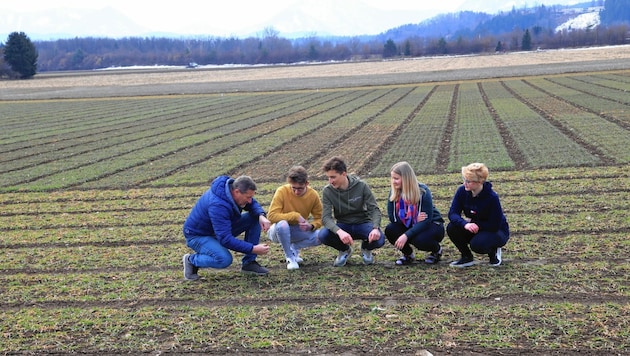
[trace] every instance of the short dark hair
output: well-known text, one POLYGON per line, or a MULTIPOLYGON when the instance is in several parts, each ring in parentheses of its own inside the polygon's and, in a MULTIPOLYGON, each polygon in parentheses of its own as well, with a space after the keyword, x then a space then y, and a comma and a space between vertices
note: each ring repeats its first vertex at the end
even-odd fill
POLYGON ((347 167, 344 161, 341 157, 337 156, 334 156, 324 163, 324 164, 322 168, 324 172, 331 171, 329 170, 334 170, 338 173, 342 173, 347 172, 347 167))
POLYGON ((296 165, 298 166, 295 166, 291 167, 288 173, 287 180, 290 182, 300 184, 306 184, 308 180, 308 174, 305 168, 302 166, 296 165))
POLYGON ((255 182, 253 181, 251 177, 243 175, 244 176, 240 176, 235 179, 232 185, 233 186, 233 190, 238 189, 239 192, 244 193, 245 193, 251 190, 252 191, 256 191, 257 189, 255 182))

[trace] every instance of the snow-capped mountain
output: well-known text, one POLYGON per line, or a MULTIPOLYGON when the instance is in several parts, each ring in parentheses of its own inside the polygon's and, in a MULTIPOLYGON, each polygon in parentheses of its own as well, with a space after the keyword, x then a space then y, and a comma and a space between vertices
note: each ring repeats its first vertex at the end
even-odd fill
POLYGON ((556 32, 567 30, 567 31, 581 29, 585 29, 597 26, 600 24, 600 19, 599 12, 593 11, 594 12, 585 13, 578 15, 562 24, 555 29, 556 32))

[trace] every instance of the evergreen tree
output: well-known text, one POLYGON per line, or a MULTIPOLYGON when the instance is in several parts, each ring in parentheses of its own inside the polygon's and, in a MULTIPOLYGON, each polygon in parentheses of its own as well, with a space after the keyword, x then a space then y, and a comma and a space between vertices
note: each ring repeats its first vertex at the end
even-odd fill
POLYGON ((531 36, 529 30, 527 29, 524 34, 522 40, 521 47, 523 51, 529 51, 532 49, 531 36))
POLYGON ((437 50, 439 54, 447 54, 447 43, 444 37, 441 37, 438 42, 437 45, 437 50))
POLYGON ((396 45, 393 40, 389 39, 388 39, 384 45, 383 56, 385 58, 393 57, 397 55, 397 49, 396 45))
POLYGON ((411 44, 409 40, 406 40, 404 46, 404 55, 406 56, 410 56, 411 54, 411 44))
POLYGON ((501 42, 502 41, 498 41, 497 46, 496 44, 495 50, 496 52, 500 52, 503 51, 503 46, 501 42))
POLYGON ((4 60, 11 68, 15 72, 19 74, 20 78, 25 79, 31 78, 36 74, 38 54, 36 48, 27 35, 23 32, 14 32, 8 35, 7 43, 4 48, 4 60))

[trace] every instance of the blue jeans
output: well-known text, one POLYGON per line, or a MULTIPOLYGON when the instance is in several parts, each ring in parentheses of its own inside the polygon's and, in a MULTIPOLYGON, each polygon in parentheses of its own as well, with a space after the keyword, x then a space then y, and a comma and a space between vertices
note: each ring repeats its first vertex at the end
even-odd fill
MULTIPOLYGON (((362 240, 361 249, 372 250, 382 247, 385 241, 385 236, 379 228, 380 235, 379 239, 372 242, 368 242, 369 233, 373 230, 374 225, 370 222, 359 224, 350 224, 338 223, 337 226, 351 235, 354 240, 362 240)), ((348 245, 344 244, 336 233, 333 232, 326 228, 322 228, 319 235, 322 243, 332 247, 339 251, 345 251, 348 249, 348 245)))
MULTIPOLYGON (((190 256, 189 261, 195 266, 201 268, 226 268, 232 264, 233 257, 229 249, 221 245, 216 236, 198 236, 191 233, 188 229, 184 228, 184 234, 187 246, 196 252, 190 256)), ((261 228, 257 217, 244 212, 237 223, 231 229, 233 237, 245 232, 245 236, 244 240, 255 245, 259 244, 261 228)), ((258 255, 250 253, 244 255, 242 259, 243 265, 253 262, 258 255)))
POLYGON ((294 257, 291 248, 293 246, 297 250, 304 248, 320 245, 321 243, 318 237, 319 230, 313 231, 302 231, 298 225, 289 225, 286 220, 281 220, 275 224, 276 233, 279 241, 284 251, 286 259, 294 257))

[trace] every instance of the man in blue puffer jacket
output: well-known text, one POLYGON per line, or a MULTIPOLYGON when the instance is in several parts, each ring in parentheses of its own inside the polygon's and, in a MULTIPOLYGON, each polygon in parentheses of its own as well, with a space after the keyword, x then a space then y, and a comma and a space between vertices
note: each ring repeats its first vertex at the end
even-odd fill
POLYGON ((243 253, 241 272, 259 275, 266 275, 269 271, 255 260, 257 256, 269 253, 269 245, 259 243, 261 231, 267 231, 270 226, 270 222, 266 217, 264 210, 254 198, 256 186, 252 179, 247 176, 241 176, 235 179, 225 176, 219 176, 212 183, 210 188, 199 199, 191 211, 183 226, 183 232, 188 246, 197 253, 183 255, 184 277, 188 280, 196 280, 200 278, 197 273, 199 268, 226 268, 234 261, 230 250, 243 253), (245 232, 244 241, 235 237, 245 232))

